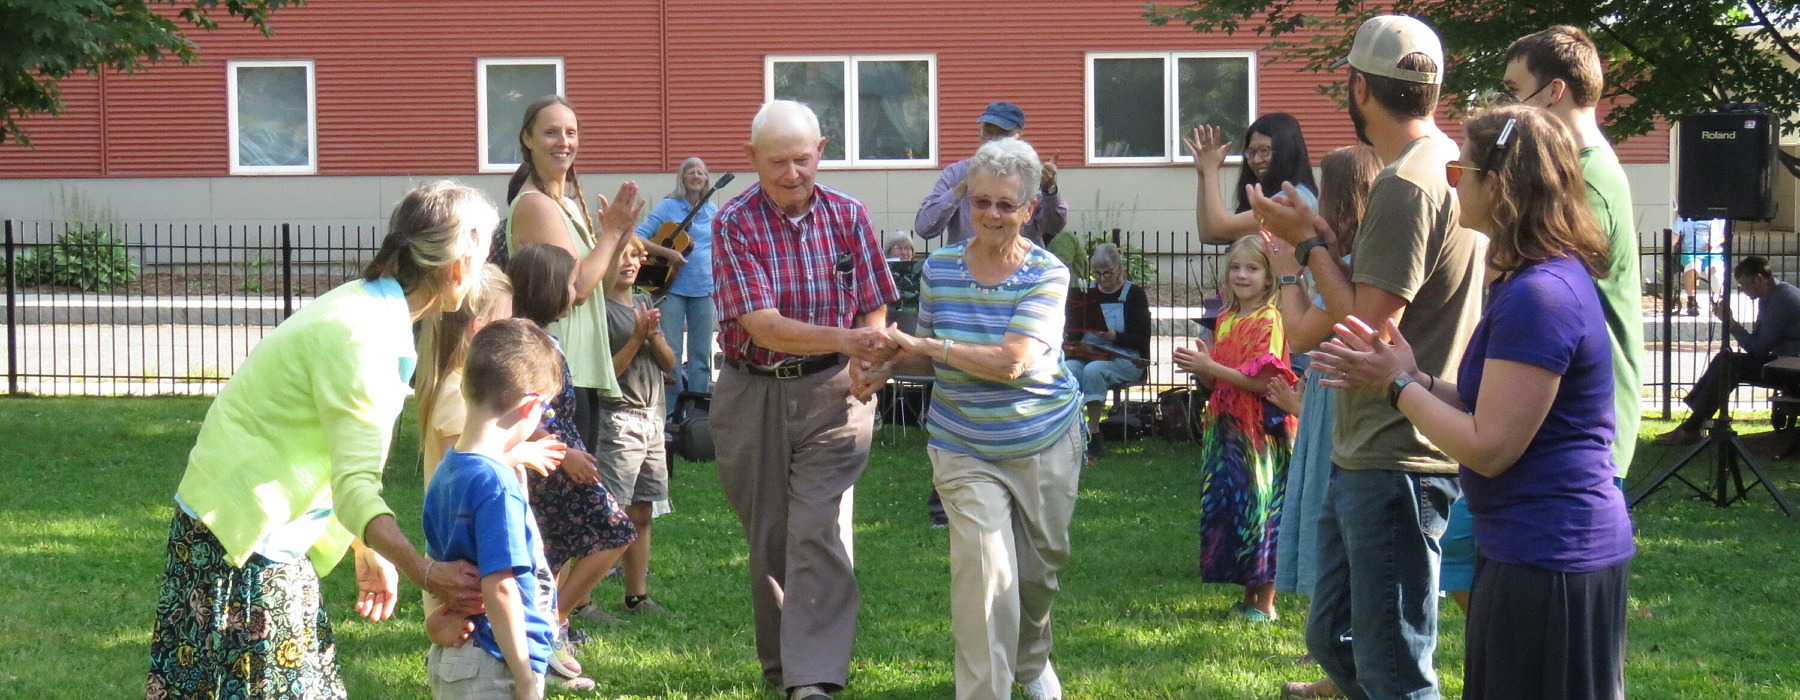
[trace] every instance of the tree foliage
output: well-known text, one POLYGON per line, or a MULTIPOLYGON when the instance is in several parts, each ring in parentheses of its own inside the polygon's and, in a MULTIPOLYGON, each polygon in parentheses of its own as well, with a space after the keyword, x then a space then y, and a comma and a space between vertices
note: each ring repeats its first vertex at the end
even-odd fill
MULTIPOLYGON (((1436 27, 1444 43, 1448 65, 1444 90, 1454 109, 1464 108, 1499 88, 1506 50, 1516 38, 1557 24, 1586 29, 1607 61, 1607 96, 1617 100, 1606 119, 1615 139, 1649 132, 1657 118, 1719 109, 1733 103, 1760 102, 1789 129, 1800 129, 1800 75, 1784 64, 1784 59, 1800 62, 1800 0, 1593 0, 1586 2, 1555 2, 1548 0, 1399 0, 1380 4, 1341 0, 1200 0, 1177 5, 1146 3, 1144 15, 1152 24, 1183 23, 1202 33, 1248 31, 1270 38, 1269 49, 1275 56, 1303 62, 1307 70, 1322 71, 1349 52, 1356 27, 1369 17, 1390 12, 1416 15, 1436 27)), ((1341 82, 1327 87, 1326 92, 1341 95, 1341 82)))
POLYGON ((189 27, 208 31, 219 27, 215 17, 220 10, 246 21, 266 35, 271 32, 267 15, 280 7, 302 4, 303 0, 0 0, 0 144, 10 138, 27 145, 30 139, 16 120, 32 114, 62 112, 60 81, 78 73, 96 74, 104 69, 131 72, 170 58, 189 64, 197 58, 197 47, 185 34, 189 27))

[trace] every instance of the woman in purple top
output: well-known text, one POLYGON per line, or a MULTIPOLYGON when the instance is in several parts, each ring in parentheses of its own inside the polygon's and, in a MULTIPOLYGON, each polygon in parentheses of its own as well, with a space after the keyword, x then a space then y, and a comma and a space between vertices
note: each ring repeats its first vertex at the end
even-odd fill
POLYGON ((1607 244, 1583 197, 1584 182, 1574 147, 1555 119, 1537 107, 1513 106, 1490 110, 1465 123, 1467 138, 1460 161, 1447 164, 1446 177, 1457 189, 1463 225, 1489 233, 1489 266, 1498 276, 1460 367, 1460 386, 1423 374, 1415 367, 1410 347, 1390 323, 1388 343, 1355 317, 1338 326, 1340 340, 1324 344, 1314 357, 1335 387, 1385 393, 1422 434, 1462 463, 1461 479, 1473 518, 1478 555, 1468 620, 1464 698, 1622 698, 1626 591, 1633 536, 1622 494, 1613 484, 1610 445, 1614 437, 1608 333, 1594 283, 1607 270, 1607 244))

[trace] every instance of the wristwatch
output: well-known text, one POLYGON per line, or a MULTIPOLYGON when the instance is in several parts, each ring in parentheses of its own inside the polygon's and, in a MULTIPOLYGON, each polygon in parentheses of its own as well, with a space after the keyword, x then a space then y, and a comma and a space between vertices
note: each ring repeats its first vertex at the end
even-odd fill
POLYGON ((1306 266, 1311 252, 1315 248, 1320 247, 1325 245, 1325 240, 1321 237, 1316 236, 1302 242, 1296 246, 1294 254, 1297 261, 1302 267, 1306 266))
POLYGON ((1053 183, 1047 187, 1041 188, 1041 193, 1046 196, 1054 196, 1058 194, 1059 190, 1058 185, 1053 183))
POLYGON ((1299 276, 1293 275, 1283 275, 1278 278, 1278 284, 1283 285, 1298 285, 1300 280, 1299 276))
POLYGON ((1389 386, 1387 394, 1390 406, 1397 408, 1397 404, 1400 397, 1406 387, 1415 383, 1415 380, 1407 373, 1403 372, 1394 379, 1389 386))

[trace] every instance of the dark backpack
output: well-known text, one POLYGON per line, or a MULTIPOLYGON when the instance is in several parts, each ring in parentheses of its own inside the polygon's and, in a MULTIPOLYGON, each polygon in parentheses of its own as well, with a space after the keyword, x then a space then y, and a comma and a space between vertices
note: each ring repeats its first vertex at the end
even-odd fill
POLYGON ((1197 387, 1166 389, 1157 396, 1158 416, 1157 433, 1166 440, 1174 442, 1198 443, 1204 431, 1205 405, 1209 392, 1197 387))

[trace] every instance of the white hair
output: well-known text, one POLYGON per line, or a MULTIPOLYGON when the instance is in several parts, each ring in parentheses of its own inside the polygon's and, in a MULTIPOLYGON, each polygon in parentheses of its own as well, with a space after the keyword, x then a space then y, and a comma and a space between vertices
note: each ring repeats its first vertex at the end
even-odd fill
POLYGON ((804 104, 793 100, 775 100, 764 103, 753 118, 751 126, 751 144, 763 143, 765 137, 791 130, 797 130, 810 141, 815 142, 821 138, 821 130, 818 118, 811 108, 804 104))
POLYGON ((1107 242, 1096 246, 1090 256, 1091 267, 1097 269, 1119 269, 1123 267, 1123 258, 1117 244, 1107 242))
POLYGON ((911 246, 912 242, 910 232, 902 230, 888 234, 884 240, 882 248, 884 254, 890 251, 896 246, 904 243, 911 246))
POLYGON ((1018 179, 1018 198, 1021 203, 1033 200, 1042 176, 1042 165, 1035 149, 1028 143, 1016 137, 1005 137, 986 141, 970 160, 966 181, 972 182, 979 173, 999 177, 1016 175, 1018 179))

